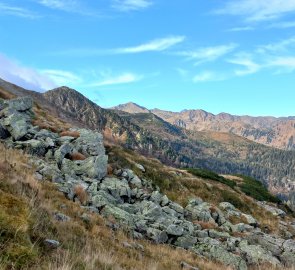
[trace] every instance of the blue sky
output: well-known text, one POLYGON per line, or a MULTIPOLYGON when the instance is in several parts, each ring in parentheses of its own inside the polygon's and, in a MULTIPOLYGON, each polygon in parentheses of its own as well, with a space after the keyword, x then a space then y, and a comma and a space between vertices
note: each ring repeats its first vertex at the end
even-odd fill
POLYGON ((214 113, 225 112, 237 114, 287 116, 295 114, 295 0, 117 0, 0 0, 0 77, 30 89, 44 91, 62 85, 67 85, 79 91, 102 107, 110 107, 124 102, 132 101, 149 108, 158 108, 175 111, 186 109, 203 109, 214 113))

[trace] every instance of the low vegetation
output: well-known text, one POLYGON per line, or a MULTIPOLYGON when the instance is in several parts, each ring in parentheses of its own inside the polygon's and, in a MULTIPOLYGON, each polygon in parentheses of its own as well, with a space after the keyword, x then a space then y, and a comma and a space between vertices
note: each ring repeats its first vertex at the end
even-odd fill
POLYGON ((241 185, 240 184, 240 189, 247 195, 259 201, 266 201, 270 202, 279 203, 280 201, 278 198, 271 194, 263 184, 255 179, 254 178, 242 175, 238 175, 239 177, 243 179, 243 181, 241 185))
POLYGON ((236 186, 236 182, 232 180, 224 178, 224 177, 217 174, 209 170, 196 168, 190 168, 186 170, 188 171, 188 172, 198 177, 205 178, 203 179, 208 179, 219 182, 233 188, 236 186))

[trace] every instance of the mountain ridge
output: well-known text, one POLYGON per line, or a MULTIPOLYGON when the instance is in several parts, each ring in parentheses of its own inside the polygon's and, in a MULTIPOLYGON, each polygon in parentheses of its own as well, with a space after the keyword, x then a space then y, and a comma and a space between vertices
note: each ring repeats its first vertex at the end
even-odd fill
MULTIPOLYGON (((241 116, 224 113, 215 114, 202 110, 183 110, 180 112, 174 112, 157 109, 147 110, 166 121, 172 124, 188 130, 199 131, 206 131, 229 132, 262 144, 281 149, 294 150, 295 148, 295 116, 284 117, 262 116, 251 116, 245 115, 241 116)), ((136 109, 132 112, 132 108, 129 104, 122 104, 113 108, 135 114, 138 113, 136 109)), ((133 107, 137 105, 134 102, 133 107)))

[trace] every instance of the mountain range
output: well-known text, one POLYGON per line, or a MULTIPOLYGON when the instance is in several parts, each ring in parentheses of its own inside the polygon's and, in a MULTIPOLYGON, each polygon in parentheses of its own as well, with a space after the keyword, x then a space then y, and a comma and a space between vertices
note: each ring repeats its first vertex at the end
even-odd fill
MULTIPOLYGON (((240 117, 223 114, 217 116, 201 111, 184 111, 179 114, 157 110, 150 111, 140 106, 133 104, 119 106, 120 110, 114 109, 104 109, 88 99, 78 92, 67 87, 61 87, 42 93, 27 90, 0 79, 0 96, 30 96, 45 110, 68 123, 78 127, 85 127, 102 132, 109 143, 123 145, 144 155, 156 158, 168 165, 172 165, 179 168, 200 168, 213 170, 222 174, 242 174, 252 176, 264 183, 269 189, 273 193, 288 201, 291 206, 295 204, 295 151, 282 149, 293 149, 293 142, 291 147, 282 147, 278 148, 256 142, 245 137, 236 135, 233 129, 225 129, 226 125, 239 126, 244 128, 249 127, 248 132, 255 130, 258 134, 262 134, 271 129, 270 125, 277 126, 285 121, 285 125, 290 125, 295 121, 291 118, 284 119, 240 117), (183 119, 176 118, 180 115, 184 116, 183 119), (194 125, 200 128, 190 128, 194 125), (230 122, 230 118, 236 120, 230 122), (259 130, 259 126, 264 127, 259 130), (207 129, 203 128, 208 125, 207 129)), ((279 138, 279 134, 273 137, 279 138)))
POLYGON ((141 106, 131 102, 119 105, 112 109, 119 110, 133 114, 142 113, 152 113, 172 124, 185 129, 195 131, 211 131, 231 133, 244 137, 255 142, 281 149, 294 150, 295 148, 295 117, 284 117, 276 118, 271 116, 267 117, 238 116, 225 113, 221 113, 216 115, 202 110, 184 110, 180 112, 174 112, 157 109, 149 110, 141 106))

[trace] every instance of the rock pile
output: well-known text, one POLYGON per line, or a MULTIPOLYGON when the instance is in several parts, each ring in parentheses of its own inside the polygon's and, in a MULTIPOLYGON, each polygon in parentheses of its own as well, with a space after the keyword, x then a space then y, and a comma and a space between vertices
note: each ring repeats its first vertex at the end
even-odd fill
MULTIPOLYGON (((246 269, 250 265, 261 263, 269 263, 276 266, 287 265, 295 265, 295 241, 282 239, 262 232, 257 221, 251 216, 241 212, 228 202, 223 202, 217 207, 206 202, 199 198, 190 199, 185 208, 170 200, 167 196, 154 189, 148 180, 141 179, 130 170, 125 168, 114 171, 113 176, 107 176, 107 158, 103 144, 103 139, 100 133, 84 129, 74 129, 70 131, 80 136, 62 136, 47 130, 32 126, 31 121, 34 116, 32 112, 33 104, 31 98, 21 98, 9 101, 0 101, 0 138, 7 146, 22 149, 33 156, 37 179, 52 181, 71 200, 80 201, 81 206, 102 215, 116 220, 117 224, 128 229, 134 238, 142 238, 149 239, 157 243, 165 243, 189 250, 207 258, 217 260, 236 269, 246 269), (231 217, 243 218, 244 223, 234 224, 230 223, 231 217), (245 237, 234 237, 234 233, 244 233, 245 237)), ((57 212, 55 218, 62 221, 68 218, 62 214, 57 212)), ((273 212, 283 218, 284 214, 272 208, 273 212)), ((145 168, 139 164, 136 166, 144 172, 145 168)))

